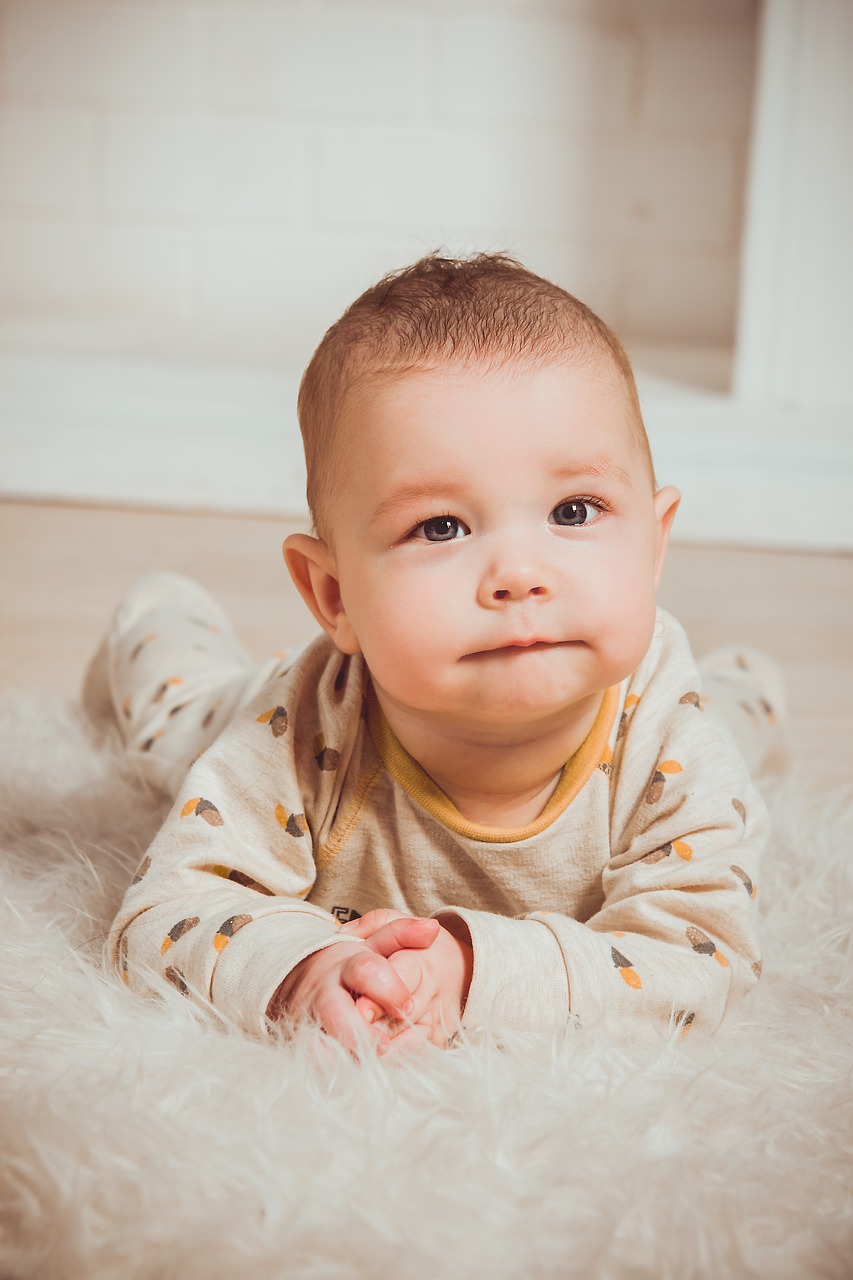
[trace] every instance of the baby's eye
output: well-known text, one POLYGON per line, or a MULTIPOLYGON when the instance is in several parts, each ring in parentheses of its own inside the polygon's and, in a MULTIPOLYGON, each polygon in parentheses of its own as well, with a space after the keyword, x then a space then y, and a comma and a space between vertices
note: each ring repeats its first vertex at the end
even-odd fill
POLYGON ((413 532, 413 537, 432 542, 448 542, 466 536, 470 531, 462 521, 452 516, 442 516, 429 519, 418 524, 413 532))
POLYGON ((591 499, 575 498, 561 503, 556 506, 549 517, 550 521, 559 526, 577 527, 591 524, 601 516, 604 507, 591 499))

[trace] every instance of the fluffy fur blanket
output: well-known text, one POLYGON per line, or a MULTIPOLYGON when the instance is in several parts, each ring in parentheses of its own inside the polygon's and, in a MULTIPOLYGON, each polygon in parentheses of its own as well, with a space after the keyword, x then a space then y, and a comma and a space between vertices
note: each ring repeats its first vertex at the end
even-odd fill
POLYGON ((463 1042, 445 1053, 429 1049, 405 1061, 354 1061, 310 1031, 287 1043, 253 1043, 203 1023, 179 996, 157 1004, 133 997, 100 967, 100 942, 129 876, 161 815, 161 802, 138 785, 109 743, 98 747, 72 705, 18 699, 1 706, 2 918, 0 922, 0 1275, 6 1280, 210 1280, 210 1276, 422 1279, 437 1277, 741 1278, 848 1277, 853 1273, 851 932, 853 803, 816 792, 813 778, 791 774, 773 798, 777 834, 762 884, 766 949, 764 978, 732 1024, 711 1040, 693 1033, 624 1044, 596 1027, 573 1032, 559 1043, 530 1037, 503 1044, 463 1042))

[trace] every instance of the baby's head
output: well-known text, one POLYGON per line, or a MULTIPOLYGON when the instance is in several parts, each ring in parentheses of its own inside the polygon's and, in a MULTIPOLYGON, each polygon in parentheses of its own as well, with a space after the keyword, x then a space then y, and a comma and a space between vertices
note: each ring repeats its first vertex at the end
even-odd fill
POLYGON ((349 475, 349 459, 360 443, 349 434, 345 410, 348 398, 416 372, 456 367, 496 371, 507 367, 595 363, 611 372, 615 393, 624 395, 636 445, 653 482, 652 462, 631 365, 620 340, 590 308, 560 287, 536 275, 505 254, 482 254, 465 260, 432 255, 387 276, 363 293, 325 334, 302 377, 297 408, 306 457, 308 503, 317 534, 330 541, 334 500, 349 475))
POLYGON ((384 712, 399 724, 406 716, 452 725, 458 733, 542 732, 550 718, 595 697, 633 671, 648 647, 654 623, 655 592, 678 492, 657 491, 631 367, 619 340, 587 306, 504 256, 480 256, 464 262, 431 257, 383 280, 359 298, 326 334, 302 379, 299 408, 316 536, 294 535, 284 544, 288 566, 309 607, 343 653, 363 653, 384 712))

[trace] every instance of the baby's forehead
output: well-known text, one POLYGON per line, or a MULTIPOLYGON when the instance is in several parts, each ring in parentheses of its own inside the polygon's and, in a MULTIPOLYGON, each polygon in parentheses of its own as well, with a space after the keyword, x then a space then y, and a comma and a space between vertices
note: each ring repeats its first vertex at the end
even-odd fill
MULTIPOLYGON (((537 423, 566 424, 565 448, 570 452, 573 429, 579 423, 608 423, 602 430, 602 450, 625 469, 634 469, 638 461, 650 471, 649 449, 636 395, 609 353, 594 352, 564 360, 457 359, 401 366, 366 368, 351 382, 338 415, 337 460, 346 470, 345 457, 364 445, 367 436, 373 462, 381 465, 383 454, 411 455, 427 464, 422 424, 440 422, 446 413, 453 418, 456 437, 461 443, 469 432, 481 436, 494 418, 477 416, 477 402, 483 400, 484 412, 500 418, 506 439, 513 435, 535 446, 537 423), (428 413, 420 412, 426 402, 428 413)), ((481 463, 488 468, 489 454, 485 447, 481 463)), ((434 432, 426 431, 432 445, 434 432)))
POLYGON ((555 371, 581 375, 597 384, 600 394, 617 401, 632 398, 625 377, 611 354, 590 345, 580 349, 573 349, 561 357, 536 358, 530 355, 514 356, 499 352, 424 361, 367 363, 352 374, 341 391, 339 413, 350 407, 363 407, 372 401, 393 402, 405 398, 405 392, 425 384, 429 386, 464 389, 474 395, 487 392, 492 386, 521 378, 530 386, 552 382, 555 371))

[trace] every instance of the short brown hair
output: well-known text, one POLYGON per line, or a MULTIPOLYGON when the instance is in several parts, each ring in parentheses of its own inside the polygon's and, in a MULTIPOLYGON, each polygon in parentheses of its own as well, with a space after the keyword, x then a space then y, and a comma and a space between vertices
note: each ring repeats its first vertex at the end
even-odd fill
POLYGON ((389 274, 361 295, 327 331, 303 374, 298 397, 298 414, 306 459, 308 503, 316 530, 322 534, 322 507, 340 479, 340 450, 335 450, 338 420, 343 402, 356 383, 366 376, 389 376, 442 365, 475 363, 492 367, 528 360, 547 362, 600 355, 612 361, 625 386, 637 436, 651 471, 651 457, 641 414, 634 375, 626 351, 612 330, 587 306, 560 287, 531 272, 508 255, 494 253, 458 259, 431 254, 405 268, 389 274))

